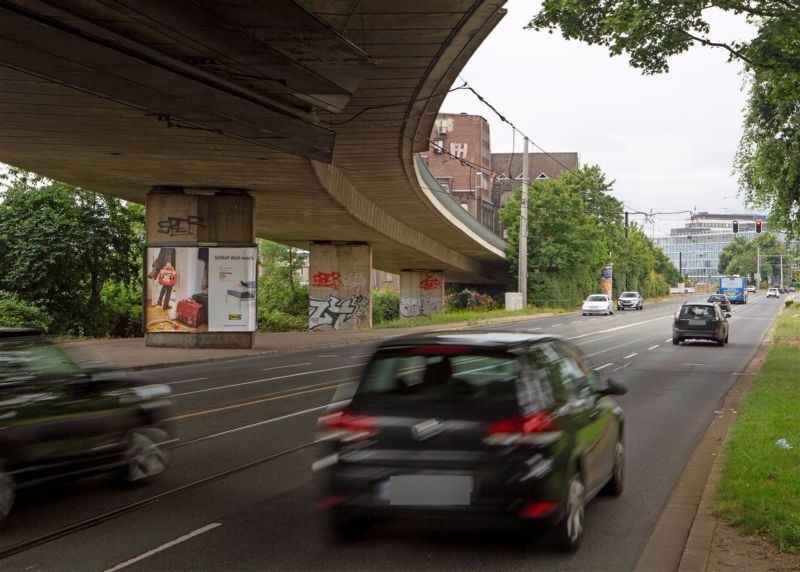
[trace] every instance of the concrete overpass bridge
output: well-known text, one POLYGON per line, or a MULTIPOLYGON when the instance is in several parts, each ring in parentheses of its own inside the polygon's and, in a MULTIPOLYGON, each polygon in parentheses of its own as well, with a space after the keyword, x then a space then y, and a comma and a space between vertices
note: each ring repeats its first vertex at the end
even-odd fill
MULTIPOLYGON (((311 0, 189 0, 170 2, 155 0, 0 0, 0 160, 74 185, 148 205, 147 240, 155 258, 159 248, 245 247, 257 236, 311 250, 311 275, 328 277, 311 284, 313 328, 314 300, 320 300, 317 327, 369 327, 369 292, 353 279, 374 267, 401 275, 408 314, 424 312, 426 294, 433 312, 444 281, 495 283, 507 281, 506 243, 473 220, 438 184, 415 153, 429 148, 428 137, 440 105, 463 65, 503 16, 503 0, 311 0), (437 286, 420 292, 420 282, 437 286)), ((233 330, 211 335, 212 328, 188 327, 189 337, 149 331, 149 345, 248 345, 250 334, 233 330)), ((186 286, 177 298, 208 286, 208 279, 186 286)), ((178 291, 186 274, 178 266, 178 291)))

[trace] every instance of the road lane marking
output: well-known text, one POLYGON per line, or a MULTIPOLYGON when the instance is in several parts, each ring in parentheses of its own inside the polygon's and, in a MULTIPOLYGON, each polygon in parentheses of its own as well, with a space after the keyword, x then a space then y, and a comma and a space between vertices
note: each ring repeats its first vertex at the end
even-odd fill
POLYGON ((172 385, 191 382, 205 380, 208 378, 204 377, 197 377, 199 378, 195 378, 184 380, 169 382, 168 381, 167 385, 172 385))
POLYGON ((277 380, 325 372, 338 370, 357 367, 360 367, 364 364, 353 364, 305 372, 301 372, 279 376, 226 385, 181 393, 171 395, 172 398, 219 390, 226 389, 277 380))
POLYGON ((304 363, 285 365, 266 368, 262 368, 262 371, 268 371, 277 369, 281 369, 311 365, 312 362, 304 362, 304 363))
POLYGON ((582 320, 576 320, 578 321, 574 321, 571 323, 576 324, 582 323, 582 320))
POLYGON ((671 315, 667 316, 663 316, 656 318, 648 320, 637 322, 616 327, 589 333, 567 338, 569 340, 573 340, 604 333, 612 332, 633 327, 644 324, 669 318, 669 319, 673 319, 671 315))
POLYGON ((256 427, 273 423, 287 419, 314 412, 324 410, 330 407, 346 403, 350 401, 349 399, 291 413, 281 416, 238 427, 217 433, 197 438, 192 440, 179 442, 179 446, 184 446, 216 438, 222 436, 242 431, 256 427))
POLYGON ((633 357, 639 354, 637 353, 632 353, 628 355, 623 357, 623 359, 628 359, 633 357))
POLYGON ((557 327, 564 325, 565 324, 555 324, 552 326, 550 326, 554 328, 557 327))
POLYGON ((321 392, 329 390, 336 390, 347 385, 352 385, 356 383, 357 378, 351 377, 320 384, 304 387, 294 391, 273 393, 260 396, 254 399, 214 408, 187 413, 169 418, 167 421, 181 421, 189 418, 222 412, 272 401, 290 398, 308 394, 321 392))
POLYGON ((613 362, 609 362, 601 366, 594 368, 594 371, 598 371, 610 366, 613 365, 613 362))
POLYGON ((680 365, 693 366, 704 366, 707 364, 699 363, 680 363, 680 365))
POLYGON ((531 332, 543 329, 540 327, 533 327, 535 328, 530 328, 526 330, 529 332, 531 332))
POLYGON ((624 365, 620 367, 614 369, 614 371, 618 371, 625 368, 629 366, 632 362, 629 362, 624 365))
POLYGON ((659 347, 659 344, 656 344, 656 345, 649 347, 648 350, 653 350, 659 347))
POLYGON ((221 526, 221 522, 215 522, 202 527, 173 540, 163 544, 138 556, 128 560, 113 567, 106 570, 105 572, 115 572, 131 565, 188 540, 221 526))
POLYGON ((352 358, 365 357, 369 357, 373 354, 369 353, 371 354, 358 354, 350 356, 352 358))
POLYGON ((665 340, 664 343, 668 343, 668 342, 672 341, 672 338, 669 338, 665 340))
POLYGON ((338 354, 323 354, 325 355, 320 355, 317 357, 324 358, 334 358, 339 357, 338 354))

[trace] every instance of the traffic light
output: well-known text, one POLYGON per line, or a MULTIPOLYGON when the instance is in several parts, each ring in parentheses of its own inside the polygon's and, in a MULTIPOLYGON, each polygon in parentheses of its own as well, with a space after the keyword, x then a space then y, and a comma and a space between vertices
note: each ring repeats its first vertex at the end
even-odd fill
POLYGON ((733 219, 732 224, 733 233, 738 233, 739 227, 739 225, 738 220, 734 220, 733 219))
POLYGON ((762 222, 760 219, 756 219, 755 222, 755 229, 756 233, 761 233, 762 231, 762 222))

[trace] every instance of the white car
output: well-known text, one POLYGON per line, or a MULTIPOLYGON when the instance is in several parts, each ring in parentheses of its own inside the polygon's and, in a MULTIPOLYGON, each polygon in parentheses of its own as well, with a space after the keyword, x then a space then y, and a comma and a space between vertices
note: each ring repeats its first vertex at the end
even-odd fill
POLYGON ((596 314, 609 315, 613 314, 613 304, 611 299, 609 296, 602 294, 592 294, 587 297, 582 306, 582 314, 585 315, 596 314))
POLYGON ((754 293, 758 292, 757 291, 756 287, 754 285, 750 285, 746 287, 747 292, 754 293))
POLYGON ((766 296, 768 298, 772 297, 779 298, 780 298, 780 291, 776 288, 768 288, 766 296))

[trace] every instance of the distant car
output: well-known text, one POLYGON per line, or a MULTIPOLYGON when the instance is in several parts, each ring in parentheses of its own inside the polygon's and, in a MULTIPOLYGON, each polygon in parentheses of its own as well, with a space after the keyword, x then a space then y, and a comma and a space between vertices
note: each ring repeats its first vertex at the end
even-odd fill
POLYGON ((630 291, 628 292, 623 292, 619 297, 617 301, 617 310, 633 309, 638 310, 643 310, 643 298, 637 291, 630 291))
POLYGON ((695 339, 716 341, 718 345, 723 346, 728 343, 729 335, 728 313, 724 313, 719 303, 694 303, 686 302, 681 307, 679 311, 675 316, 673 324, 673 344, 677 345, 688 339, 695 339))
POLYGON ((608 295, 600 294, 592 294, 594 295, 589 295, 582 305, 582 314, 585 315, 597 314, 608 315, 613 314, 613 304, 610 297, 608 295))
POLYGON ((166 447, 172 438, 165 420, 171 416, 170 389, 167 385, 140 383, 117 374, 106 374, 84 370, 65 353, 36 330, 0 327, 0 520, 10 513, 17 489, 59 478, 75 478, 108 471, 115 471, 121 480, 131 483, 143 483, 158 477, 168 467, 169 453, 166 447))
POLYGON ((707 302, 712 303, 719 303, 723 310, 727 311, 731 311, 731 303, 727 296, 722 294, 714 294, 708 297, 707 302))
POLYGON ((625 458, 622 408, 609 396, 626 393, 624 387, 610 380, 601 381, 576 348, 558 336, 511 333, 464 333, 443 332, 410 335, 383 342, 370 359, 349 405, 320 417, 319 424, 323 455, 313 466, 319 472, 320 508, 326 510, 335 538, 346 540, 360 535, 375 521, 387 517, 468 521, 524 528, 548 526, 558 545, 569 552, 578 549, 585 530, 584 506, 601 490, 616 496, 623 491, 625 458))
POLYGON ((796 292, 795 287, 790 286, 788 287, 787 288, 787 292, 792 293, 796 292))
POLYGON ((750 285, 746 287, 747 292, 754 293, 758 291, 754 285, 750 285))
POLYGON ((780 292, 778 288, 772 287, 773 288, 768 288, 766 296, 768 298, 772 297, 776 298, 780 298, 780 292))

